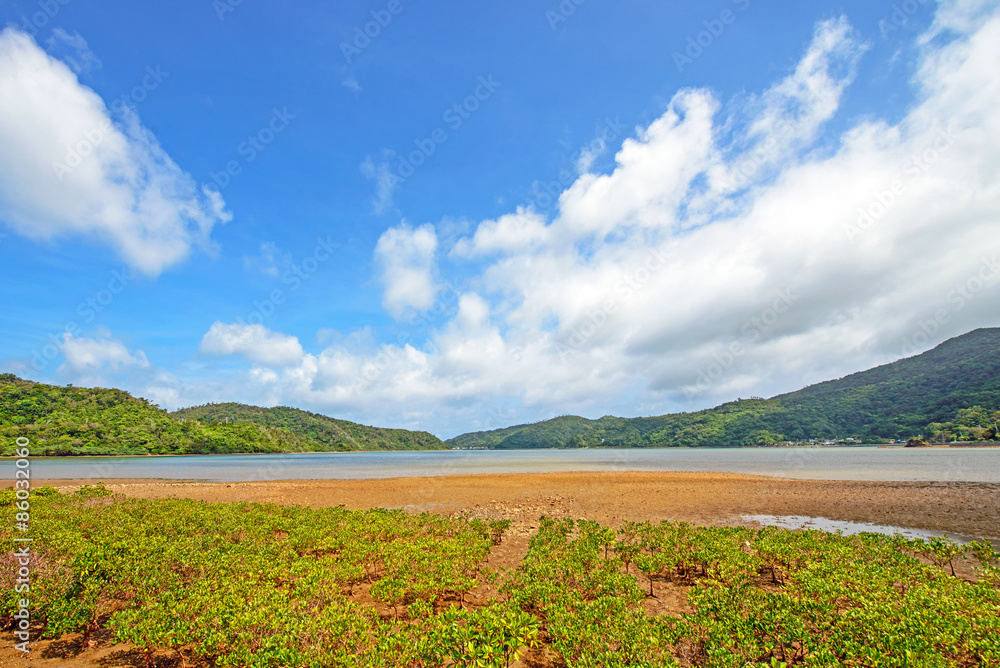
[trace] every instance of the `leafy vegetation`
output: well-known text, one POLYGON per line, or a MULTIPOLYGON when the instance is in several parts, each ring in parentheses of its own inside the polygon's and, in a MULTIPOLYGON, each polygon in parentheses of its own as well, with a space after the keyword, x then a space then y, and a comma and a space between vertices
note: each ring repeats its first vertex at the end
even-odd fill
POLYGON ((594 420, 569 415, 534 424, 461 435, 444 443, 430 433, 365 426, 288 407, 264 408, 233 403, 203 405, 170 413, 120 390, 53 386, 22 380, 11 374, 0 374, 0 420, 1 454, 10 454, 16 436, 31 438, 33 455, 183 454, 431 449, 449 447, 510 449, 584 447, 691 447, 746 446, 812 439, 852 438, 877 442, 889 439, 904 441, 921 433, 933 443, 955 440, 1000 440, 996 431, 1000 418, 1000 329, 981 329, 948 341, 921 355, 768 399, 739 399, 708 410, 643 418, 604 417, 594 420))
POLYGON ((382 450, 408 450, 440 448, 444 445, 438 438, 426 432, 370 427, 289 407, 264 408, 236 403, 219 403, 181 409, 172 413, 174 417, 187 420, 192 419, 208 424, 239 423, 250 423, 271 428, 278 428, 310 439, 331 450, 355 451, 382 450))
POLYGON ((992 411, 981 406, 974 407, 959 410, 954 419, 944 423, 935 422, 928 425, 926 433, 932 442, 969 441, 993 441, 1000 440, 998 433, 998 425, 1000 425, 1000 410, 992 411))
POLYGON ((523 565, 506 589, 513 600, 538 614, 555 650, 569 666, 672 666, 679 657, 698 666, 916 666, 997 665, 1000 660, 1000 604, 995 553, 985 541, 967 548, 980 558, 984 577, 977 584, 958 579, 942 568, 965 550, 942 538, 928 542, 871 534, 847 537, 817 531, 793 532, 772 527, 763 529, 696 527, 681 523, 625 523, 616 534, 595 522, 543 519, 523 565), (677 588, 685 592, 692 612, 676 615, 649 615, 641 603, 677 588), (919 556, 935 560, 934 567, 922 562, 919 556))
POLYGON ((1000 328, 978 330, 945 342, 927 353, 768 399, 742 399, 703 411, 642 418, 622 418, 606 416, 594 421, 569 415, 534 424, 462 435, 446 442, 453 447, 526 448, 559 447, 665 447, 746 446, 812 439, 856 438, 864 441, 905 440, 920 433, 935 434, 936 440, 965 439, 997 439, 996 424, 1000 407, 1000 328))
MULTIPOLYGON (((32 502, 32 615, 37 633, 52 638, 79 631, 86 640, 105 627, 144 653, 150 666, 156 651, 172 651, 182 661, 218 666, 453 666, 500 667, 531 655, 532 664, 576 668, 691 665, 712 667, 777 666, 1000 666, 1000 558, 985 541, 962 547, 942 538, 925 541, 870 534, 847 537, 816 531, 698 527, 680 523, 625 523, 616 530, 591 521, 543 518, 520 567, 496 574, 484 565, 506 524, 386 510, 311 509, 259 504, 213 504, 183 500, 123 500, 98 485, 65 495, 35 492, 32 502), (970 581, 954 576, 954 561, 964 554, 978 561, 979 579, 970 581), (665 609, 658 600, 680 596, 682 611, 665 609)), ((9 582, 0 588, 0 624, 11 629, 18 596, 9 582)), ((15 547, 12 529, 1 527, 0 546, 8 556, 15 547)), ((16 568, 4 568, 0 578, 12 579, 16 568)))
POLYGON ((242 418, 224 422, 213 405, 189 410, 205 412, 204 422, 181 413, 171 414, 142 399, 117 389, 65 387, 25 381, 11 374, 0 374, 0 454, 11 455, 17 437, 29 438, 33 455, 124 455, 342 451, 368 449, 407 449, 444 447, 440 440, 424 432, 380 429, 334 420, 292 409, 255 409, 273 418, 256 420, 234 410, 242 418))

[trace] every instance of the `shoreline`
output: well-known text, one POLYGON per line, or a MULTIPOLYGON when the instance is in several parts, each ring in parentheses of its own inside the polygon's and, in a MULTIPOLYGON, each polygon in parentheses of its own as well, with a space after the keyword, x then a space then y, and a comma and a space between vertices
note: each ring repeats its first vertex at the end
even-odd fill
MULTIPOLYGON (((109 458, 134 458, 138 459, 157 458, 167 458, 231 456, 262 456, 266 455, 279 456, 313 454, 350 454, 358 452, 441 452, 445 450, 434 450, 356 451, 322 451, 296 452, 292 451, 271 453, 257 452, 211 453, 135 454, 91 455, 29 455, 29 459, 61 460, 70 461, 80 459, 109 458)), ((15 460, 21 458, 14 455, 0 455, 0 460, 15 460)))
MULTIPOLYGON (((133 458, 137 459, 160 458, 250 456, 338 455, 462 452, 525 452, 548 451, 600 450, 609 452, 622 451, 695 451, 770 450, 858 448, 916 450, 943 449, 1000 449, 1000 442, 984 442, 983 446, 974 443, 934 444, 926 446, 907 446, 900 444, 879 444, 875 443, 824 445, 761 446, 648 447, 616 448, 536 448, 502 449, 442 448, 411 450, 393 450, 313 451, 202 453, 75 455, 28 455, 31 460, 57 460, 66 461, 102 458, 133 458)), ((21 459, 15 455, 0 455, 0 461, 21 459)))
MULTIPOLYGON (((135 479, 103 480, 108 488, 129 498, 185 498, 215 502, 257 502, 318 507, 344 506, 350 509, 401 508, 411 512, 466 513, 482 517, 509 518, 529 533, 541 515, 586 518, 617 525, 622 522, 671 519, 705 525, 746 524, 740 517, 754 515, 823 517, 832 520, 894 526, 996 540, 1000 538, 1000 483, 835 481, 780 478, 731 473, 693 472, 485 473, 438 476, 360 479, 284 480, 245 482, 202 482, 191 480, 135 479)), ((69 491, 98 481, 94 479, 38 480, 32 486, 50 485, 69 491)))

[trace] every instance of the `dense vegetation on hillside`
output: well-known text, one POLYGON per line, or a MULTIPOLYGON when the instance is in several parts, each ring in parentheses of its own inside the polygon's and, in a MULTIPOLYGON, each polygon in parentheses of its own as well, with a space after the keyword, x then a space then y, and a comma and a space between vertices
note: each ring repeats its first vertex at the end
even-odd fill
MULTIPOLYGON (((447 446, 508 449, 575 447, 678 447, 762 445, 780 442, 853 437, 865 440, 906 439, 922 433, 933 443, 954 440, 998 440, 997 427, 1000 420, 1000 329, 981 329, 946 342, 924 354, 768 399, 742 399, 703 411, 642 418, 603 417, 596 421, 569 415, 535 424, 461 435, 448 441, 447 446)), ((0 374, 0 454, 8 454, 17 436, 29 437, 33 454, 174 454, 435 449, 446 445, 429 433, 364 426, 288 407, 264 408, 232 403, 203 405, 169 413, 121 390, 54 386, 22 380, 11 374, 0 374)))
MULTIPOLYGON (((14 514, 30 503, 30 527, 0 525, 0 551, 13 556, 30 534, 30 592, 20 593, 11 585, 0 589, 0 626, 9 633, 30 613, 31 626, 16 641, 63 638, 49 648, 128 643, 136 665, 244 666, 256 668, 338 666, 358 668, 421 667, 508 668, 515 664, 554 668, 809 666, 820 668, 879 666, 959 668, 997 666, 1000 658, 1000 557, 985 540, 964 547, 938 537, 929 541, 872 534, 845 536, 810 530, 698 527, 676 522, 625 522, 616 529, 592 521, 541 517, 524 559, 508 568, 491 567, 510 523, 377 509, 359 511, 245 503, 213 504, 186 499, 120 499, 98 484, 67 495, 45 487, 19 502, 13 490, 0 490, 0 506, 14 514), (956 576, 952 564, 966 555, 979 571, 973 582, 956 576)), ((10 556, 8 583, 18 567, 10 556)))
POLYGON ((427 432, 371 427, 329 417, 289 407, 264 408, 236 403, 218 403, 187 408, 172 412, 172 416, 183 419, 191 419, 213 424, 228 423, 251 423, 284 430, 307 437, 329 449, 350 451, 361 450, 406 450, 440 448, 444 446, 438 438, 427 432))
POLYGON ((932 442, 968 441, 989 440, 993 441, 1000 440, 998 436, 1000 423, 1000 411, 992 411, 980 406, 975 406, 971 408, 959 410, 954 420, 943 423, 932 423, 928 426, 926 437, 932 442))
POLYGON ((620 418, 608 416, 594 420, 571 416, 494 431, 466 434, 447 441, 453 447, 520 448, 565 447, 654 447, 741 446, 791 441, 855 437, 866 440, 904 439, 923 433, 941 440, 956 438, 997 438, 994 424, 1000 410, 1000 328, 978 330, 945 342, 924 354, 768 399, 737 400, 703 411, 644 418, 620 418))
POLYGON ((285 422, 239 420, 228 424, 208 418, 204 421, 168 413, 145 400, 116 389, 65 387, 25 381, 11 374, 0 374, 0 454, 10 455, 17 437, 30 439, 32 455, 200 454, 280 452, 340 451, 366 449, 412 449, 416 447, 441 447, 441 442, 430 434, 378 429, 336 421, 350 438, 329 439, 320 431, 293 420, 285 422))
MULTIPOLYGON (((562 416, 547 421, 529 425, 520 425, 489 431, 474 432, 461 435, 446 442, 453 447, 500 448, 508 449, 572 447, 582 445, 582 437, 592 430, 601 420, 595 421, 576 416, 562 416)), ((607 420, 616 418, 601 418, 607 420)))

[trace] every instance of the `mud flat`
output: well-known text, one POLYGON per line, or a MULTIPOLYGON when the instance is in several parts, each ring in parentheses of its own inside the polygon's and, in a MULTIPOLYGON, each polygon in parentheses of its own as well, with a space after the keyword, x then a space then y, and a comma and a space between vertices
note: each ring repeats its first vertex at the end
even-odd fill
MULTIPOLYGON (((348 508, 393 507, 450 514, 463 511, 530 522, 542 515, 584 517, 604 522, 672 519, 702 524, 738 524, 747 515, 803 516, 904 527, 982 538, 1000 538, 1000 484, 960 482, 881 482, 796 480, 721 473, 664 472, 576 472, 570 473, 488 474, 361 480, 304 480, 227 483, 149 480, 115 480, 107 486, 131 498, 179 497, 213 501, 253 501, 318 507, 344 505, 348 508)), ((91 481, 61 480, 48 482, 56 486, 74 488, 91 481)))

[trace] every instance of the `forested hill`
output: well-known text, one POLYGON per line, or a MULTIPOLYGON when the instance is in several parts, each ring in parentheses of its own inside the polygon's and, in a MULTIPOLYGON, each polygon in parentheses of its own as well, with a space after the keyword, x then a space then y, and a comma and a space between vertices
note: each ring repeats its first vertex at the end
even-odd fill
POLYGON ((708 410, 644 418, 620 418, 607 416, 594 421, 569 415, 534 424, 461 435, 446 442, 453 447, 522 448, 561 447, 656 447, 739 446, 814 439, 856 438, 866 440, 907 439, 920 433, 941 441, 956 439, 997 439, 994 423, 1000 410, 1000 328, 980 329, 945 342, 923 354, 769 399, 738 400, 708 410))
POLYGON ((218 403, 177 410, 170 415, 180 419, 189 419, 211 424, 251 423, 272 428, 283 429, 298 435, 307 437, 329 449, 350 451, 438 449, 444 447, 443 442, 428 432, 372 427, 362 425, 290 407, 264 408, 236 403, 218 403))
POLYGON ((28 437, 32 454, 63 455, 184 454, 334 451, 377 449, 442 448, 444 443, 427 433, 366 427, 290 409, 257 409, 242 407, 249 410, 301 413, 311 419, 259 419, 215 420, 212 414, 216 406, 199 407, 188 411, 206 410, 204 421, 183 413, 171 414, 142 399, 121 390, 55 386, 24 380, 12 374, 0 374, 0 454, 11 455, 18 437, 28 437), (333 425, 325 431, 317 426, 323 419, 337 424, 339 437, 332 437, 333 425))
POLYGON ((449 446, 498 448, 595 447, 734 446, 849 437, 867 440, 904 439, 923 433, 933 441, 997 439, 996 425, 1000 419, 1000 328, 978 330, 950 340, 921 355, 768 399, 739 400, 703 411, 642 418, 603 417, 596 421, 569 415, 538 423, 458 436, 445 444, 429 433, 364 426, 292 408, 261 408, 232 403, 200 406, 169 413, 143 399, 115 389, 62 387, 23 380, 12 374, 0 374, 0 454, 11 454, 16 437, 28 437, 33 454, 67 455, 176 454, 436 449, 449 446))

